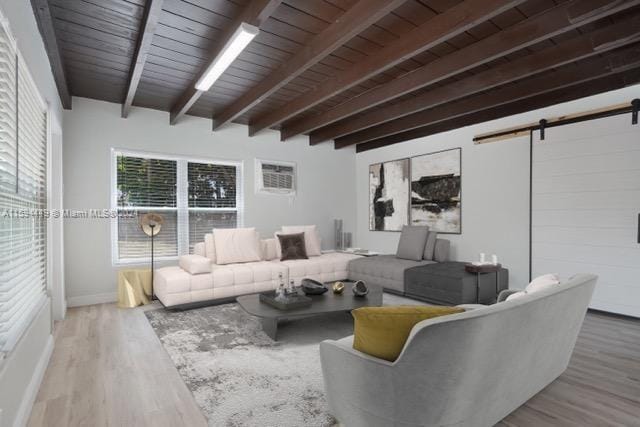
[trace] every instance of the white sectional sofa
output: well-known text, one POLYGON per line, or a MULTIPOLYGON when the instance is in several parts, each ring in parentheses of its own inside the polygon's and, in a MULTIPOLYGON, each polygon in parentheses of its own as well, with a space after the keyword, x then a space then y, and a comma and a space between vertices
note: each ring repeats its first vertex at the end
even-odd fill
MULTIPOLYGON (((304 259, 280 261, 275 238, 257 240, 256 248, 241 247, 240 251, 247 253, 254 252, 246 257, 247 261, 219 264, 221 247, 216 248, 216 240, 213 234, 207 234, 204 241, 195 245, 194 254, 181 256, 178 265, 156 269, 154 276, 154 293, 165 307, 179 308, 211 301, 231 299, 237 296, 278 288, 280 274, 286 284, 292 279, 297 286, 303 278, 309 278, 323 282, 348 279, 348 262, 359 257, 351 254, 332 252, 326 252, 304 259)), ((236 243, 232 237, 227 244, 232 246, 236 243)))

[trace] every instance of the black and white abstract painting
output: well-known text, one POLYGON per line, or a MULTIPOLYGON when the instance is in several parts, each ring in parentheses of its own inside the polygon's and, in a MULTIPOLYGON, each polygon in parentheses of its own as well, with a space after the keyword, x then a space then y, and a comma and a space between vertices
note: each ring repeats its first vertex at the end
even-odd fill
POLYGON ((427 225, 432 230, 442 233, 461 234, 461 148, 449 150, 419 156, 411 158, 411 207, 410 212, 412 225, 427 225))
POLYGON ((400 231, 404 225, 408 225, 409 195, 409 158, 381 163, 373 164, 369 166, 370 208, 370 231, 400 231))

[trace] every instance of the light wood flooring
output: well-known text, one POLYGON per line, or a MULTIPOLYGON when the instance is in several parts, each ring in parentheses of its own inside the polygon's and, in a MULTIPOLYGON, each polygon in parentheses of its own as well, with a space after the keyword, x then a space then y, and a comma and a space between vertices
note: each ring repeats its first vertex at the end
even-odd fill
MULTIPOLYGON (((67 318, 55 327, 55 348, 30 418, 29 426, 206 426, 206 421, 145 317, 142 309, 120 310, 113 304, 99 305, 70 309, 67 318)), ((499 426, 640 426, 640 320, 625 319, 597 313, 588 313, 570 365, 564 374, 548 387, 502 421, 499 426)))

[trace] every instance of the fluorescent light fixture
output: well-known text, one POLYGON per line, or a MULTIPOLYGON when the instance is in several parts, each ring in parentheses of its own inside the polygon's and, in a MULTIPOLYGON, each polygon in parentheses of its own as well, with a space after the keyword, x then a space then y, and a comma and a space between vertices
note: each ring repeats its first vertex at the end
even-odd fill
POLYGON ((223 48, 196 83, 195 88, 201 91, 208 91, 214 83, 246 47, 259 32, 259 28, 243 22, 238 27, 232 36, 227 42, 223 48))

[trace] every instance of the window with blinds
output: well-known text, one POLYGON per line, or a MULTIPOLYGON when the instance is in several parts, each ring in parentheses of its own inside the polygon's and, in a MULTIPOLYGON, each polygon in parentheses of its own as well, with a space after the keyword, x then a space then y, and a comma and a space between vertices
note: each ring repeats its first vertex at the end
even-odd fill
POLYGON ((160 214, 164 220, 160 233, 154 237, 154 258, 159 259, 169 259, 192 251, 193 246, 204 239, 204 235, 216 228, 234 228, 241 224, 241 163, 206 161, 193 161, 181 158, 169 158, 158 155, 114 151, 115 177, 112 199, 118 212, 113 229, 113 263, 134 263, 150 260, 150 238, 142 232, 139 222, 140 216, 148 212, 160 214))
POLYGON ((46 247, 47 231, 46 222, 47 192, 47 109, 5 24, 0 27, 0 356, 12 350, 15 345, 46 300, 47 274, 47 258, 46 247))

